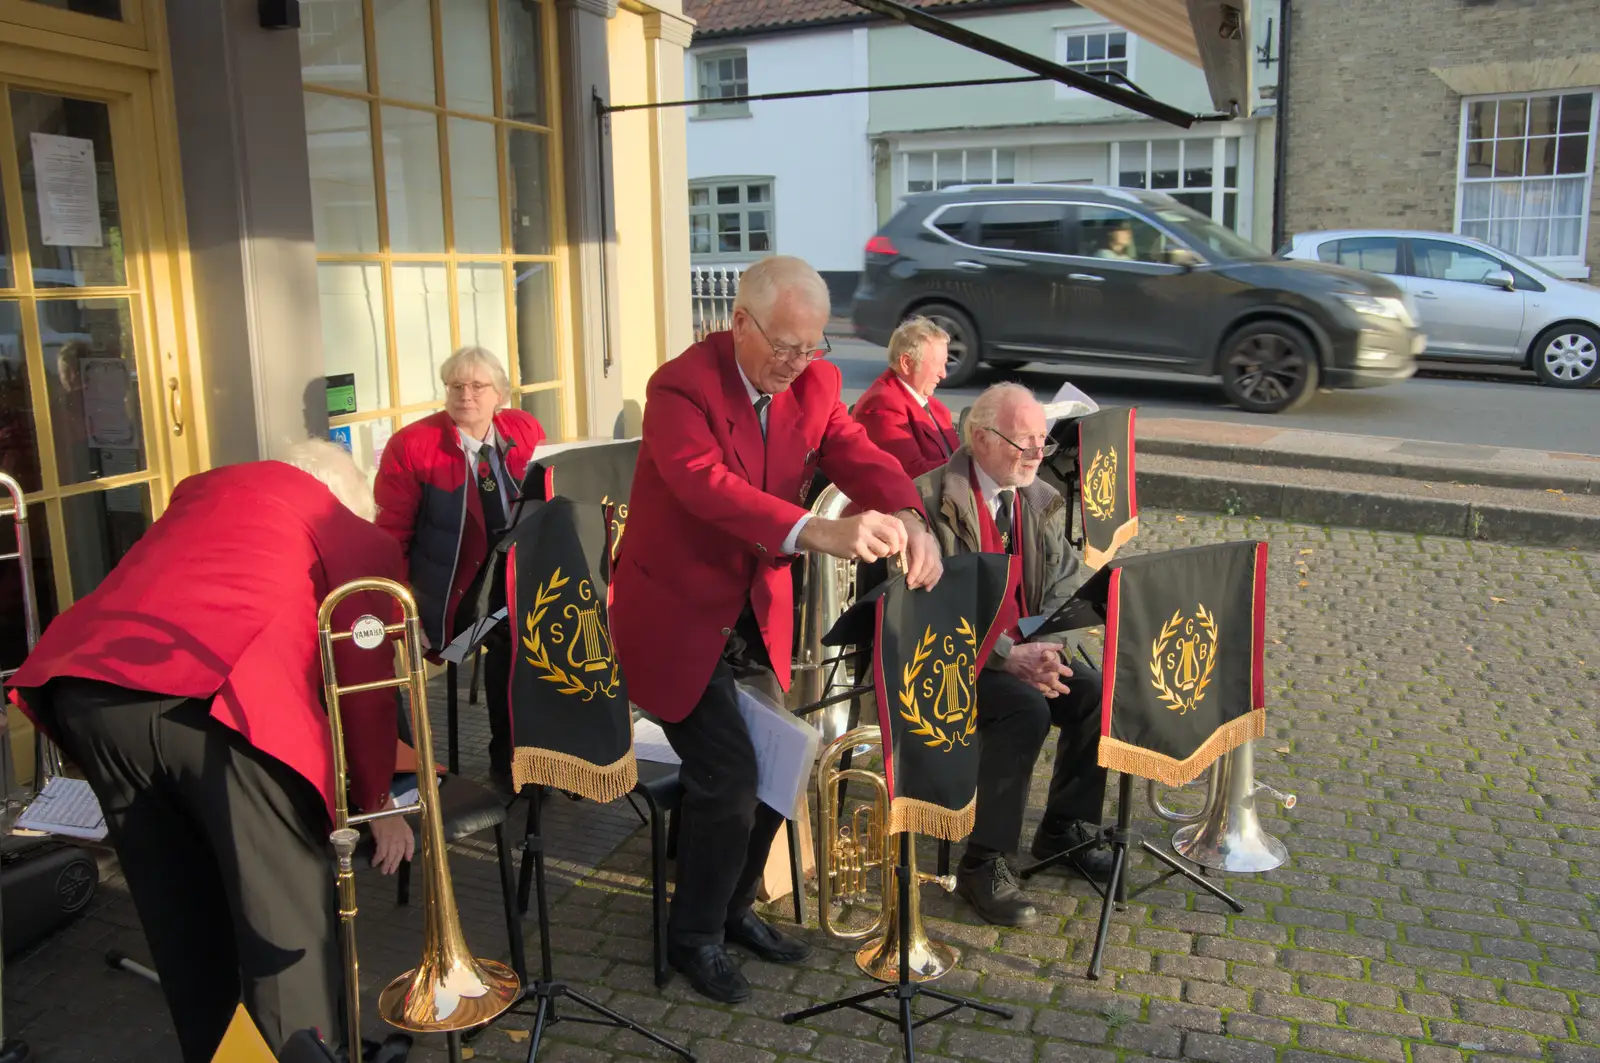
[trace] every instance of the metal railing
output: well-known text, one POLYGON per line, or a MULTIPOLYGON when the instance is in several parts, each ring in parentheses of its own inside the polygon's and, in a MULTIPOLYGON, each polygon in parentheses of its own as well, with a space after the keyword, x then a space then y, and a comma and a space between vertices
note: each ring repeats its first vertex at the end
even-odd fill
POLYGON ((691 268, 691 297, 695 340, 699 341, 710 333, 730 328, 734 303, 743 266, 695 266, 691 268))

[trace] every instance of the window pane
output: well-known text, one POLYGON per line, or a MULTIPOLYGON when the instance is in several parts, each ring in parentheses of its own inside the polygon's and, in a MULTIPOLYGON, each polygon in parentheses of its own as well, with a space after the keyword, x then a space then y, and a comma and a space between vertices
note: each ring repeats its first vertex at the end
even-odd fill
POLYGON ((502 93, 505 118, 543 126, 547 123, 544 100, 543 74, 545 67, 539 4, 533 0, 500 0, 501 72, 503 86, 502 93))
POLYGON ((1412 249, 1416 275, 1430 279, 1469 282, 1481 282, 1485 275, 1502 268, 1499 262, 1474 250, 1457 245, 1427 240, 1412 240, 1412 249))
POLYGON ((1117 32, 1108 35, 1107 56, 1111 59, 1116 60, 1125 59, 1127 54, 1126 33, 1117 32))
POLYGON ((1106 59, 1106 38, 1104 34, 1093 34, 1086 39, 1086 57, 1090 62, 1106 59))
POLYGON ((401 405, 442 400, 446 397, 437 371, 451 352, 447 272, 444 263, 396 263, 392 266, 396 348, 401 405))
POLYGON ((500 218, 500 195, 497 175, 495 127, 491 123, 451 117, 447 126, 450 160, 454 250, 459 253, 499 253, 503 251, 500 218))
POLYGON ((1155 189, 1173 189, 1179 187, 1179 146, 1177 141, 1158 141, 1151 144, 1151 187, 1155 189))
POLYGON ((1475 182, 1464 185, 1462 201, 1462 215, 1464 220, 1482 220, 1490 217, 1491 207, 1491 187, 1487 183, 1475 182))
POLYGON ((389 406, 389 388, 385 313, 382 292, 381 268, 376 265, 322 262, 318 266, 319 300, 323 339, 323 355, 328 375, 354 374, 358 412, 389 406))
POLYGON ((402 253, 441 253, 445 250, 437 120, 435 114, 385 106, 381 111, 390 249, 402 253))
POLYGON ((692 188, 690 191, 690 206, 702 206, 709 205, 710 201, 710 190, 706 188, 703 187, 699 188, 692 188))
POLYGON ((1517 99, 1503 99, 1499 101, 1498 116, 1495 135, 1500 139, 1521 137, 1526 135, 1526 119, 1527 105, 1525 100, 1517 99))
POLYGON ((741 215, 737 213, 719 213, 717 217, 718 251, 722 253, 738 253, 744 250, 741 238, 741 215))
POLYGON ((769 202, 771 198, 770 186, 763 184, 751 184, 746 187, 746 202, 751 204, 769 202))
POLYGON ((943 211, 937 216, 934 225, 938 230, 955 239, 961 238, 963 228, 967 220, 972 216, 973 208, 963 205, 958 205, 943 211))
POLYGON ((361 0, 314 0, 300 4, 301 20, 299 43, 303 82, 363 92, 367 90, 367 82, 361 0))
POLYGON ((1072 63, 1082 62, 1085 57, 1086 40, 1082 35, 1067 38, 1067 62, 1072 63))
POLYGON ((993 152, 988 149, 978 149, 966 153, 966 180, 970 183, 991 183, 993 179, 993 152))
POLYGON ((380 96, 430 104, 436 103, 433 58, 433 39, 429 0, 383 0, 374 6, 380 96))
POLYGON ((909 192, 928 191, 932 190, 932 153, 907 153, 906 160, 907 184, 909 192))
MULTIPOLYGON (((40 632, 44 630, 57 613, 58 596, 56 592, 47 505, 35 503, 27 507, 27 522, 32 576, 40 632)), ((28 651, 21 578, 22 572, 19 562, 5 562, 0 571, 0 668, 11 670, 20 666, 28 651)), ((16 549, 15 524, 11 518, 0 518, 0 539, 5 553, 16 549)))
POLYGON ((61 499, 61 505, 74 598, 82 598, 96 587, 142 536, 152 520, 148 484, 140 484, 61 499))
POLYGON ((1377 273, 1398 274, 1398 241, 1392 237, 1347 239, 1340 242, 1337 262, 1342 265, 1377 273))
POLYGON ((315 238, 318 251, 372 253, 379 251, 376 199, 374 188, 369 104, 310 92, 304 96, 315 238))
POLYGON ((1581 218, 1557 218, 1552 223, 1549 254, 1553 256, 1574 257, 1582 253, 1579 243, 1581 230, 1581 218))
POLYGON ((38 443, 25 357, 21 310, 16 302, 0 302, 0 470, 14 477, 25 491, 36 491, 42 486, 38 443))
POLYGON ((1583 174, 1587 169, 1589 145, 1587 136, 1564 136, 1559 139, 1556 158, 1556 172, 1562 174, 1583 174))
POLYGON ((1224 193, 1223 200, 1224 205, 1222 223, 1227 227, 1236 231, 1238 227, 1237 220, 1238 194, 1234 192, 1224 193))
POLYGON ((484 347, 505 362, 509 346, 508 341, 503 266, 496 264, 460 264, 457 269, 457 284, 459 303, 460 342, 463 346, 472 345, 484 347))
POLYGON ((1075 244, 1069 244, 1066 250, 1077 255, 1112 260, 1141 261, 1158 261, 1163 240, 1162 234, 1149 223, 1120 209, 1085 205, 1076 208, 1075 244))
POLYGON ((545 133, 511 128, 507 132, 507 184, 511 225, 512 250, 518 255, 539 255, 551 253, 548 158, 545 133))
POLYGON ((16 284, 10 262, 10 253, 9 234, 6 219, 5 207, 2 196, 0 199, 0 288, 13 288, 16 284))
POLYGON ((565 431, 562 422, 562 411, 561 389, 553 388, 521 395, 518 401, 521 408, 535 417, 543 428, 551 442, 565 441, 565 431))
POLYGON ((736 205, 740 202, 738 186, 722 186, 715 189, 717 205, 736 205))
POLYGON ((711 239, 710 218, 708 214, 698 213, 691 215, 691 253, 696 254, 711 254, 711 239))
POLYGON ((1549 254, 1550 222, 1541 220, 1524 220, 1520 227, 1517 245, 1514 249, 1517 254, 1530 257, 1541 257, 1549 254))
POLYGON ((1589 131, 1593 104, 1593 94, 1589 93, 1562 95, 1560 110, 1560 131, 1564 133, 1589 131))
POLYGON ((1483 139, 1492 138, 1494 131, 1494 124, 1496 109, 1496 102, 1492 101, 1475 101, 1468 105, 1467 135, 1469 139, 1483 139))
POLYGON ((963 152, 959 151, 936 152, 936 188, 945 188, 962 182, 963 152))
POLYGON ((997 204, 984 207, 981 214, 979 242, 982 246, 996 249, 1059 253, 1063 250, 1060 231, 1061 223, 1065 216, 1065 207, 1053 204, 997 204))
POLYGON ((1526 141, 1518 140, 1497 142, 1495 156, 1495 177, 1516 177, 1523 175, 1523 159, 1526 141))
POLYGON ((1554 96, 1536 97, 1530 101, 1528 116, 1528 136, 1552 135, 1556 132, 1559 103, 1559 98, 1554 96))
POLYGON ((555 337, 553 264, 540 262, 521 262, 514 264, 516 280, 516 322, 517 352, 521 386, 555 381, 561 378, 555 337))
POLYGON ((1530 139, 1527 143, 1526 174, 1530 176, 1542 176, 1554 173, 1556 137, 1539 137, 1530 139))
POLYGON ((13 90, 11 100, 27 232, 31 249, 34 284, 40 288, 74 286, 118 286, 125 283, 120 214, 107 106, 103 103, 13 90))
POLYGON ((490 0, 449 0, 440 5, 443 55, 447 106, 457 110, 488 115, 493 113, 494 98, 493 71, 491 61, 490 0))
POLYGON ((137 366, 128 299, 104 300, 41 301, 37 304, 50 404, 57 470, 62 484, 74 484, 146 469, 137 366))
POLYGON ((1580 177, 1552 181, 1556 196, 1554 214, 1566 216, 1577 216, 1585 213, 1586 187, 1586 179, 1580 177))
POLYGON ((1493 141, 1475 141, 1468 143, 1465 162, 1465 176, 1469 178, 1484 178, 1492 176, 1493 141))

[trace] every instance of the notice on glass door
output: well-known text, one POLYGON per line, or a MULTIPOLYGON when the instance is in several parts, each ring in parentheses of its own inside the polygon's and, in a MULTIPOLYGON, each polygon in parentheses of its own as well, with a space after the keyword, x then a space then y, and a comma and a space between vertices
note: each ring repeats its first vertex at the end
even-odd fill
POLYGON ((30 134, 42 243, 47 246, 84 247, 103 247, 103 238, 99 206, 94 144, 88 139, 34 132, 30 134))

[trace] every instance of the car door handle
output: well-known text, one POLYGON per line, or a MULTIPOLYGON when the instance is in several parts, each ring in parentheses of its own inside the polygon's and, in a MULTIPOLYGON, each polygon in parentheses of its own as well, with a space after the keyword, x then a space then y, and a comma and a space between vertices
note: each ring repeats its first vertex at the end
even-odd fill
POLYGON ((1103 276, 1083 273, 1069 273, 1068 279, 1098 283, 1104 280, 1103 276))
POLYGON ((1422 299, 1435 299, 1439 298, 1437 294, 1431 291, 1421 291, 1414 293, 1417 298, 1422 299))
POLYGON ((983 263, 970 260, 961 260, 954 263, 956 268, 964 271, 979 272, 986 270, 987 266, 983 263))

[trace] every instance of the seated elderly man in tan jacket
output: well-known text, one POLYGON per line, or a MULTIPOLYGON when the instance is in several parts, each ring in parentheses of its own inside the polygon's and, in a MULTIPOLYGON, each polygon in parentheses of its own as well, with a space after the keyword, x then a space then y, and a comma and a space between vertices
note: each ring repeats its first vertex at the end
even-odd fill
MULTIPOLYGON (((1028 926, 1037 915, 1006 861, 1019 845, 1034 764, 1052 723, 1061 730, 1045 814, 1033 840, 1033 855, 1042 858, 1086 841, 1099 831, 1107 772, 1097 765, 1101 688, 1099 672, 1081 661, 1069 667, 1065 639, 1023 642, 1017 626, 1018 618, 1053 613, 1089 575, 1066 540, 1068 501, 1036 475, 1044 457, 1053 452, 1042 407, 1028 389, 1011 382, 991 386, 974 403, 963 426, 967 441, 944 466, 915 480, 944 557, 979 551, 1020 554, 1023 570, 1017 597, 1001 611, 1002 635, 976 681, 980 749, 976 822, 957 872, 957 890, 987 922, 1010 926, 1028 926)), ((1111 856, 1098 847, 1080 854, 1079 863, 1096 879, 1109 879, 1111 856)))

